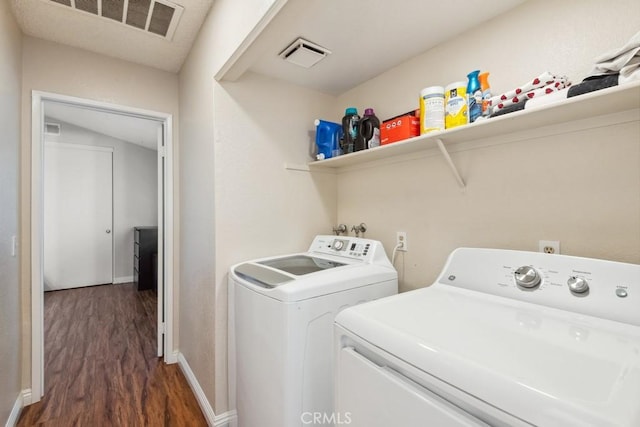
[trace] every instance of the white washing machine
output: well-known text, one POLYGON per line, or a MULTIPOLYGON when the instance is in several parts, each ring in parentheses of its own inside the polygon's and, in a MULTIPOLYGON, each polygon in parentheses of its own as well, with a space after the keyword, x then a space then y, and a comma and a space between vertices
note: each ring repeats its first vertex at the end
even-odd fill
POLYGON ((238 426, 243 427, 284 427, 308 425, 314 419, 331 419, 333 412, 333 327, 336 314, 344 308, 397 293, 397 273, 389 261, 380 242, 356 237, 317 236, 307 252, 261 259, 231 266, 229 277, 230 369, 230 384, 231 406, 237 408, 238 426))
POLYGON ((436 283, 428 287, 344 310, 336 317, 336 411, 349 419, 351 427, 486 426, 640 426, 640 265, 532 252, 463 248, 453 252, 436 283))

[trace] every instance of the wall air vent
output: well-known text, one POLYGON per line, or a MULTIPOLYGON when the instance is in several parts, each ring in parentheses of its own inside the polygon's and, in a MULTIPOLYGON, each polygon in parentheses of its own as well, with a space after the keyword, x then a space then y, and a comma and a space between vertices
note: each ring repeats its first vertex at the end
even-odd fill
POLYGON ((45 133, 46 135, 50 135, 59 136, 60 134, 60 128, 61 128, 60 124, 54 123, 45 123, 45 133))
POLYGON ((285 60, 292 63, 305 68, 310 68, 331 53, 329 50, 318 45, 301 38, 299 38, 291 44, 278 55, 285 60))
POLYGON ((109 19, 170 40, 172 39, 181 15, 184 9, 183 7, 166 0, 43 0, 48 2, 70 7, 78 11, 109 19))

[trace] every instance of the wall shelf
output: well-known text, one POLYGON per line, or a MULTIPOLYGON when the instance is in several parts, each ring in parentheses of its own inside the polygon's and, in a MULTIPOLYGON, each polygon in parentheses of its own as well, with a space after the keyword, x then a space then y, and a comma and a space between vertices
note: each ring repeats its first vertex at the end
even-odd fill
MULTIPOLYGON (((507 135, 527 130, 554 125, 632 110, 640 109, 640 81, 605 89, 562 100, 556 103, 508 114, 452 129, 426 134, 398 142, 329 159, 309 163, 310 170, 332 169, 339 172, 347 167, 439 148, 445 156, 460 186, 464 188, 464 182, 450 159, 446 148, 465 142, 507 135)), ((637 118, 640 120, 640 111, 637 118)))

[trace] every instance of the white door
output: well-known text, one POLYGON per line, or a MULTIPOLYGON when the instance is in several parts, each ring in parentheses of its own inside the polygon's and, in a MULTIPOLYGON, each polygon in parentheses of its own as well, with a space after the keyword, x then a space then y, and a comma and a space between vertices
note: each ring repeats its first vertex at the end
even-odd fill
POLYGON ((44 157, 44 290, 55 290, 109 283, 113 283, 113 238, 112 149, 108 148, 55 143, 46 143, 44 157))

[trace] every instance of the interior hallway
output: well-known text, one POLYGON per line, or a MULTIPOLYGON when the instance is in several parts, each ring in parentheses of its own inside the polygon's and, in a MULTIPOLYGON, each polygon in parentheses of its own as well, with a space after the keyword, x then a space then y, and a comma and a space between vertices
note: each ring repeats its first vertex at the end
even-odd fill
POLYGON ((206 421, 188 384, 177 364, 167 365, 156 356, 156 319, 157 299, 154 291, 137 291, 133 283, 121 285, 105 285, 50 292, 45 293, 44 300, 45 396, 40 402, 24 408, 17 426, 207 426, 206 421))

